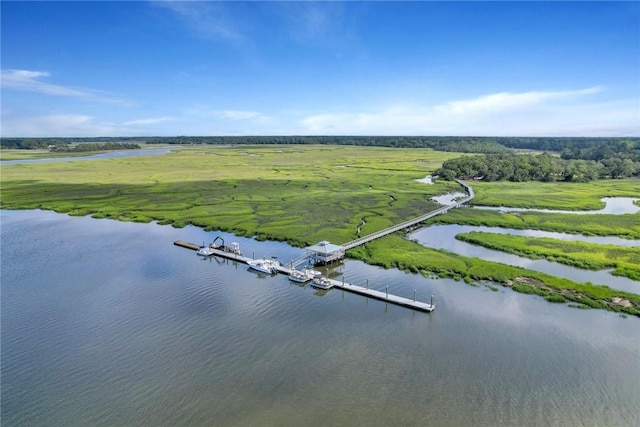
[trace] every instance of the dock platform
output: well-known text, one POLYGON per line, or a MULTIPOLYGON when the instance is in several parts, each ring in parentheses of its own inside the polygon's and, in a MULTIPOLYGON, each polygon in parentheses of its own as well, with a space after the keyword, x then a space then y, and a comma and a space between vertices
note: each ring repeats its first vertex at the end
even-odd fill
MULTIPOLYGON (((431 312, 435 309, 435 305, 414 300, 390 294, 387 292, 379 291, 333 279, 327 279, 332 283, 334 287, 340 289, 360 295, 412 309, 418 311, 427 312, 431 312)), ((231 252, 228 252, 216 249, 211 249, 212 253, 211 256, 218 256, 233 260, 247 264, 254 259, 231 252)), ((200 245, 180 240, 176 240, 174 245, 196 251, 200 249, 200 245)), ((287 275, 293 270, 282 265, 277 268, 279 273, 287 275)))

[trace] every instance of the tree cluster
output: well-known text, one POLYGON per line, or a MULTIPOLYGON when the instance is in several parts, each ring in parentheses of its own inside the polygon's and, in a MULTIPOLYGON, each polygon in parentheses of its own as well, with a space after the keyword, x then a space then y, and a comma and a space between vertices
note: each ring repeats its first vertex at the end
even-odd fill
POLYGON ((75 145, 68 145, 54 146, 50 148, 51 151, 62 152, 82 152, 105 151, 111 151, 133 149, 139 149, 142 147, 140 145, 132 143, 120 143, 108 142, 106 143, 83 143, 75 145))
POLYGON ((586 182, 598 179, 640 176, 640 162, 634 162, 628 159, 618 162, 617 157, 613 157, 599 160, 583 159, 566 159, 546 153, 544 154, 518 154, 466 156, 446 161, 435 173, 446 179, 472 179, 488 181, 494 181, 505 180, 517 182, 530 181, 540 181, 549 182, 556 181, 579 182, 586 182))

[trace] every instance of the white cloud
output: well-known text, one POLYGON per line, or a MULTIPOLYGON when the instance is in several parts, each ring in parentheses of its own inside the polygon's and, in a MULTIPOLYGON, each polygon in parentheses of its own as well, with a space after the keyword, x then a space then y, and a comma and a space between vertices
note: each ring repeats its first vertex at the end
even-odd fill
POLYGON ((326 113, 309 116, 301 120, 302 132, 311 134, 390 135, 465 135, 488 136, 640 136, 640 113, 637 100, 622 100, 610 102, 584 102, 584 98, 602 92, 601 86, 568 91, 536 91, 516 93, 504 92, 486 95, 471 99, 453 101, 433 106, 394 106, 370 112, 326 113))
POLYGON ((570 91, 534 91, 518 93, 503 92, 491 94, 468 100, 453 101, 435 108, 439 111, 461 114, 480 113, 487 113, 501 111, 510 111, 542 104, 546 101, 570 98, 598 93, 602 91, 603 87, 593 87, 585 89, 570 91))
POLYGON ((174 118, 170 117, 159 117, 157 118, 150 118, 140 119, 128 121, 123 123, 123 125, 128 126, 140 126, 158 124, 160 123, 174 121, 174 118))
POLYGON ((90 89, 65 86, 48 83, 41 79, 50 77, 50 73, 41 71, 20 70, 14 69, 0 70, 0 83, 2 88, 11 90, 31 92, 54 96, 63 96, 79 98, 89 101, 117 104, 129 104, 132 102, 124 98, 113 96, 101 91, 90 89))
POLYGON ((242 43, 246 42, 246 38, 239 28, 241 24, 231 15, 229 7, 222 2, 194 1, 170 0, 172 1, 156 1, 154 4, 168 9, 175 14, 186 27, 195 34, 202 37, 221 39, 235 43, 242 43))

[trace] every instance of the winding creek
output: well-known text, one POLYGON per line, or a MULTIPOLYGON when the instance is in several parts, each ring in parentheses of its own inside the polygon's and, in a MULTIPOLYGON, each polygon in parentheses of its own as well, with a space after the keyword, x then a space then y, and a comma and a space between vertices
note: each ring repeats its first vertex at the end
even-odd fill
MULTIPOLYGON (((419 230, 409 235, 410 239, 414 240, 427 247, 445 250, 461 255, 480 258, 496 262, 513 265, 580 282, 589 282, 635 293, 640 293, 640 282, 610 274, 610 270, 591 271, 568 266, 556 262, 552 262, 542 259, 535 260, 490 249, 460 241, 454 238, 458 234, 474 231, 515 235, 529 237, 545 237, 563 240, 576 240, 590 243, 619 245, 624 246, 640 246, 640 241, 624 239, 613 236, 588 236, 533 230, 520 230, 495 227, 452 225, 434 225, 419 230)), ((529 211, 535 211, 580 214, 633 214, 639 212, 640 208, 634 203, 640 199, 620 197, 621 198, 601 198, 606 206, 600 211, 554 211, 550 210, 498 208, 479 206, 473 206, 477 209, 485 209, 498 210, 505 212, 516 211, 522 212, 529 211)), ((452 204, 456 198, 462 197, 465 193, 454 193, 433 198, 441 204, 452 204)))
POLYGON ((627 240, 614 237, 595 237, 557 233, 544 232, 533 230, 519 230, 477 226, 447 225, 433 225, 413 233, 408 237, 427 247, 446 250, 461 255, 480 258, 488 260, 517 266, 580 282, 589 282, 635 293, 640 293, 640 282, 623 277, 614 276, 610 274, 609 270, 594 271, 580 269, 555 262, 551 262, 543 259, 534 260, 474 245, 454 239, 457 234, 475 231, 517 235, 532 237, 547 237, 566 240, 578 240, 592 243, 621 245, 628 246, 640 246, 640 241, 634 240, 627 240))
POLYGON ((617 215, 624 214, 634 214, 640 212, 640 206, 635 204, 640 198, 620 197, 606 197, 601 199, 605 204, 605 207, 600 210, 578 211, 580 210, 557 210, 545 209, 523 208, 500 207, 480 206, 474 206, 475 209, 493 210, 503 212, 540 212, 584 215, 595 214, 613 214, 617 215))

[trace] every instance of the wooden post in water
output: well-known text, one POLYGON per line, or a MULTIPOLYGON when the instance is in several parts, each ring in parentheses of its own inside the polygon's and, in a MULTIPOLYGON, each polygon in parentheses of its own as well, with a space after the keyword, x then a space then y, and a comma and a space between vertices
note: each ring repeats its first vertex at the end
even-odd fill
POLYGON ((386 291, 386 296, 388 299, 388 286, 385 287, 386 291))
POLYGON ((416 291, 414 288, 414 295, 413 300, 415 303, 416 299, 416 291))
POLYGON ((368 290, 369 288, 369 279, 366 279, 366 284, 368 290))
POLYGON ((433 295, 432 294, 430 300, 430 304, 433 308, 433 295))

